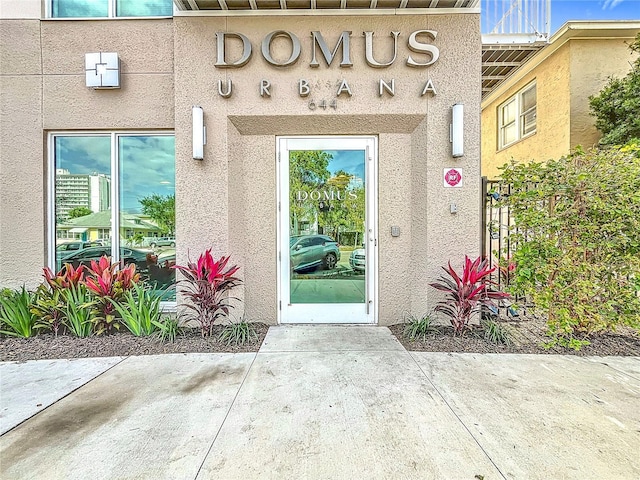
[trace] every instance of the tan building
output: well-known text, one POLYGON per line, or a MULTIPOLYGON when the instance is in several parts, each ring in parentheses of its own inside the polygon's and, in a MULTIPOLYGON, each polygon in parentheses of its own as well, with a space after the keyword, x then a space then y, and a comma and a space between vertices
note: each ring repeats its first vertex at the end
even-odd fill
POLYGON ((177 263, 182 264, 210 247, 216 256, 230 254, 244 282, 237 293, 247 319, 272 322, 396 324, 405 312, 425 313, 437 299, 429 285, 449 260, 460 266, 465 255, 478 256, 480 245, 480 14, 477 0, 401 2, 338 2, 320 10, 320 2, 281 2, 264 10, 260 0, 241 6, 222 1, 175 1, 173 14, 135 9, 147 3, 104 0, 104 10, 78 9, 79 1, 0 0, 1 177, 0 182, 0 286, 37 285, 44 265, 53 265, 56 257, 56 170, 78 175, 104 175, 111 179, 111 220, 112 256, 118 259, 124 240, 116 233, 128 214, 139 214, 144 200, 175 200, 177 263))
POLYGON ((594 125, 594 119, 589 113, 589 96, 597 94, 611 76, 622 77, 628 73, 633 58, 628 47, 640 29, 640 21, 591 21, 587 22, 568 22, 551 37, 551 41, 482 98, 482 175, 492 179, 499 175, 499 167, 513 159, 520 162, 541 161, 566 155, 578 145, 590 147, 598 143, 600 136, 594 125))

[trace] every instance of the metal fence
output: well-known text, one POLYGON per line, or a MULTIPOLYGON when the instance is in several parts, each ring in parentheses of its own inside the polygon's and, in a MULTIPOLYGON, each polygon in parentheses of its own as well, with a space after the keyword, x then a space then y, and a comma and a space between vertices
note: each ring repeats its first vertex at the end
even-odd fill
POLYGON ((482 211, 482 256, 488 260, 490 268, 498 267, 492 274, 491 280, 497 284, 501 290, 509 284, 510 274, 508 263, 514 247, 510 238, 509 233, 514 225, 508 207, 499 204, 500 199, 511 193, 511 186, 482 177, 482 188, 484 204, 482 211))

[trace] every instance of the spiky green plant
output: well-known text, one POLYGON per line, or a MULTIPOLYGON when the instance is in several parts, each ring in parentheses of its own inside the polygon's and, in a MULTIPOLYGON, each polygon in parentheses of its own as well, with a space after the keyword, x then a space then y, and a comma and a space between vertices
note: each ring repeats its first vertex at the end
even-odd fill
POLYGON ((157 334, 159 339, 164 342, 175 342, 177 336, 182 333, 182 326, 180 321, 177 317, 171 316, 167 316, 151 322, 157 327, 157 334))
POLYGON ((429 313, 421 317, 417 317, 412 315, 406 315, 405 320, 406 324, 403 332, 405 337, 411 340, 415 340, 420 338, 424 339, 429 335, 439 333, 439 328, 434 323, 433 315, 429 313))
POLYGON ((63 317, 63 322, 68 331, 74 336, 82 338, 90 336, 93 332, 93 319, 95 302, 84 284, 78 284, 67 289, 61 292, 61 295, 64 300, 63 317))
POLYGON ((504 345, 508 346, 512 343, 510 334, 508 330, 505 325, 499 322, 492 320, 482 320, 481 323, 484 333, 484 339, 489 342, 498 345, 504 345))
POLYGON ((224 327, 219 336, 219 339, 229 345, 233 344, 238 346, 243 345, 251 341, 252 338, 257 338, 257 334, 254 328, 250 323, 243 319, 237 322, 232 322, 224 327))
POLYGON ((110 298, 109 299, 120 318, 120 322, 135 336, 147 336, 153 334, 157 327, 154 322, 157 322, 160 318, 161 313, 160 306, 161 296, 156 294, 142 284, 138 283, 133 283, 131 288, 125 291, 120 300, 116 301, 110 298))
POLYGON ((3 326, 3 330, 0 332, 7 335, 26 338, 31 337, 35 334, 37 318, 31 311, 31 306, 33 301, 34 295, 23 286, 20 290, 13 291, 0 295, 0 322, 3 326))

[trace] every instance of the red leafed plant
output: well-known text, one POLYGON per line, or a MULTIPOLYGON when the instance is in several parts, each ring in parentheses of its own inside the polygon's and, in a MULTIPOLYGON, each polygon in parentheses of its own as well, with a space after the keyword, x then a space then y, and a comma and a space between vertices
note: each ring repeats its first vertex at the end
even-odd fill
POLYGON ((436 282, 430 283, 431 286, 445 293, 445 300, 438 302, 434 310, 443 314, 448 317, 454 329, 454 334, 462 334, 469 324, 472 315, 480 312, 482 306, 495 306, 493 300, 510 298, 509 294, 491 289, 495 282, 489 281, 489 276, 496 268, 487 268, 487 259, 483 260, 479 257, 472 262, 466 255, 462 274, 458 275, 449 262, 448 268, 442 267, 448 276, 441 275, 436 282))
POLYGON ((64 307, 68 301, 69 291, 80 288, 80 285, 84 282, 85 268, 81 264, 78 268, 74 268, 71 264, 66 264, 59 272, 55 273, 48 267, 43 269, 43 275, 46 281, 37 288, 35 297, 32 305, 30 311, 38 316, 40 320, 36 323, 37 328, 51 329, 56 337, 64 321, 65 316, 64 307))
POLYGON ((213 258, 210 248, 200 255, 196 263, 189 260, 187 266, 176 265, 172 267, 180 271, 184 278, 177 283, 184 286, 179 290, 190 302, 183 305, 194 311, 194 318, 200 326, 202 336, 211 335, 213 326, 216 319, 223 315, 227 315, 232 305, 228 302, 233 298, 228 296, 228 292, 236 286, 241 284, 241 280, 233 275, 239 270, 239 266, 232 266, 225 269, 230 257, 223 256, 217 261, 213 258))
POLYGON ((111 300, 116 302, 121 299, 125 292, 132 288, 139 281, 140 275, 136 272, 136 268, 134 264, 130 264, 120 268, 119 263, 111 263, 110 259, 106 256, 102 256, 98 262, 92 259, 85 283, 87 287, 95 296, 98 309, 95 330, 97 334, 105 332, 109 333, 114 328, 120 328, 115 319, 115 308, 111 300))

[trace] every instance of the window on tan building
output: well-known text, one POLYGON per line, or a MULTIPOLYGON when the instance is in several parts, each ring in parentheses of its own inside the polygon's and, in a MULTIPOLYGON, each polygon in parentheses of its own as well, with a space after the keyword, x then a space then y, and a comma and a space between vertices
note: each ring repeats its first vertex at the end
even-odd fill
POLYGON ((133 263, 144 280, 162 295, 164 301, 175 301, 175 271, 171 267, 175 262, 175 140, 173 134, 158 132, 97 132, 93 133, 77 132, 52 132, 50 136, 49 165, 50 176, 49 208, 49 232, 50 266, 58 272, 66 262, 76 267, 81 264, 90 265, 90 260, 98 260, 104 255, 111 256, 114 262, 133 263), (76 255, 65 250, 64 244, 75 237, 96 244, 76 255), (144 244, 144 236, 171 235, 172 243, 155 248, 144 244), (69 216, 69 209, 83 207, 88 214, 78 217, 69 216), (80 178, 81 200, 77 200, 74 191, 80 178), (146 204, 153 213, 146 211, 146 204), (144 213, 146 220, 139 219, 144 213))
POLYGON ((536 110, 537 101, 536 92, 536 83, 532 82, 498 107, 498 148, 502 149, 535 132, 537 115, 536 110))
POLYGON ((65 0, 49 0, 48 5, 50 14, 49 16, 53 18, 81 18, 104 17, 137 17, 160 16, 173 16, 173 4, 172 0, 65 0))

